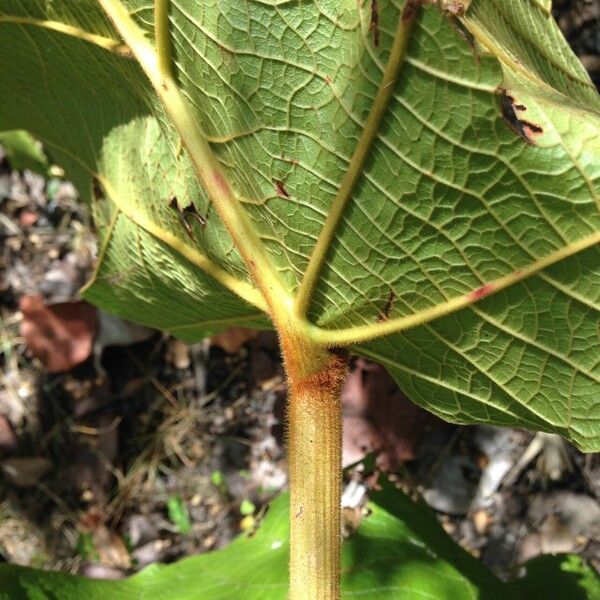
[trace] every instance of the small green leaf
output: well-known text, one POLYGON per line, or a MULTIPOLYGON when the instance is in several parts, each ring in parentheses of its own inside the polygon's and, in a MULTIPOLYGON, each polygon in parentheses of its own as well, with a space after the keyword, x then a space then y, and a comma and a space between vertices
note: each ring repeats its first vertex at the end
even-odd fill
POLYGON ((42 175, 47 175, 49 166, 48 160, 43 151, 39 142, 27 132, 23 130, 13 130, 11 131, 0 131, 0 145, 3 147, 10 164, 13 169, 20 170, 28 169, 36 172, 42 175))
POLYGON ((97 561, 99 557, 98 553, 94 545, 93 540, 93 535, 89 532, 80 532, 77 542, 76 547, 76 552, 82 559, 86 560, 97 561))
POLYGON ((176 526, 179 532, 183 534, 188 534, 192 529, 188 510, 186 506, 178 496, 170 496, 167 501, 167 509, 169 518, 176 526))

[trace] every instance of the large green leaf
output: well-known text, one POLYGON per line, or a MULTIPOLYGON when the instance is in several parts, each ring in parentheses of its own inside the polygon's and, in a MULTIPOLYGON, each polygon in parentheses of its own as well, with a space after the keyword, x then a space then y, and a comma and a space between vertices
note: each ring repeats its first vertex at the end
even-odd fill
MULTIPOLYGON (((473 600, 499 600, 507 597, 533 600, 556 597, 578 600, 596 600, 600 591, 600 578, 576 556, 542 557, 527 564, 525 576, 509 584, 501 582, 456 544, 442 529, 433 513, 423 504, 416 504, 385 480, 369 506, 371 512, 343 545, 342 588, 344 598, 364 597, 373 600, 400 597, 404 600, 473 600)), ((273 502, 263 523, 252 537, 242 536, 222 550, 187 558, 171 565, 153 565, 122 581, 93 580, 56 572, 48 572, 11 565, 0 565, 0 600, 91 600, 139 598, 145 600, 167 597, 171 600, 203 599, 220 600, 284 600, 287 596, 287 573, 289 537, 288 498, 284 495, 273 502)))
MULTIPOLYGON (((572 54, 548 12, 548 3, 534 0, 442 2, 454 15, 429 2, 419 17, 396 82, 376 129, 363 132, 377 100, 403 3, 399 0, 292 0, 266 2, 262 0, 177 0, 170 3, 170 31, 178 85, 223 167, 287 292, 296 295, 332 203, 345 204, 310 300, 308 315, 313 324, 356 342, 355 351, 382 361, 412 399, 449 420, 517 425, 563 434, 585 450, 600 450, 599 341, 597 328, 600 293, 599 214, 600 101, 582 66, 572 54), (425 324, 372 341, 354 332, 404 318, 425 324), (350 166, 361 173, 345 197, 339 191, 350 166), (449 316, 442 316, 462 297, 468 306, 449 316), (373 138, 367 146, 358 144, 362 134, 373 138), (363 163, 355 158, 366 147, 363 163)), ((266 327, 242 260, 204 191, 198 186, 188 158, 148 82, 94 2, 4 1, 0 8, 0 26, 5 43, 0 53, 0 74, 11 93, 0 97, 0 128, 26 128, 38 136, 88 196, 93 175, 99 180, 106 198, 95 203, 103 233, 101 261, 87 297, 109 310, 191 340, 235 322, 266 327), (71 35, 56 23, 84 29, 88 39, 71 35)), ((153 15, 150 3, 128 0, 123 3, 151 40, 153 15)))

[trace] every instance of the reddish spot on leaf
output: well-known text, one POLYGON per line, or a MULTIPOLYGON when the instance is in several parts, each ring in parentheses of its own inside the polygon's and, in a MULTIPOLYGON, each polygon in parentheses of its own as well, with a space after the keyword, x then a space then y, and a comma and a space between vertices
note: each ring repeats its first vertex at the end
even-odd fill
POLYGON ((282 160, 296 166, 300 163, 299 162, 297 159, 287 157, 282 153, 280 157, 281 159, 282 160))
POLYGON ((277 195, 284 198, 289 198, 289 194, 286 189, 283 182, 279 180, 274 179, 273 181, 275 186, 277 195))
POLYGON ((30 352, 39 359, 49 373, 67 371, 86 360, 91 353, 97 326, 97 318, 96 309, 86 302, 80 301, 46 305, 40 296, 23 296, 20 301, 20 309, 23 314, 20 330, 30 352))
POLYGON ((471 292, 470 297, 472 301, 478 300, 485 297, 491 293, 495 290, 495 286, 492 284, 487 284, 471 292))
POLYGON ((225 194, 230 194, 229 186, 223 175, 220 171, 215 170, 212 174, 213 180, 221 192, 225 194))

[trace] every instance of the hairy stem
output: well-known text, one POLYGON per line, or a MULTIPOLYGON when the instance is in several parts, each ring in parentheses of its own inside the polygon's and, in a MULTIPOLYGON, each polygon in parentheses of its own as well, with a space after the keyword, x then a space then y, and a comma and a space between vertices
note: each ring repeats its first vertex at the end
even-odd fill
POLYGON ((290 485, 290 600, 337 600, 340 595, 341 531, 340 521, 342 416, 340 394, 347 368, 347 360, 343 357, 303 343, 294 343, 282 337, 289 387, 288 414, 288 454, 290 485))

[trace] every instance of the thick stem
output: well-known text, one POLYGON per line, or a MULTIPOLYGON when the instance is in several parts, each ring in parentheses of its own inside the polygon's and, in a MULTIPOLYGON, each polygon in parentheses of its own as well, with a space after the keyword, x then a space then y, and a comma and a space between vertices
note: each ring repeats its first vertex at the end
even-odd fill
POLYGON ((346 358, 312 346, 288 344, 282 339, 289 385, 288 424, 288 454, 290 485, 290 600, 337 600, 340 596, 341 529, 340 522, 342 416, 340 395, 347 368, 346 358))

